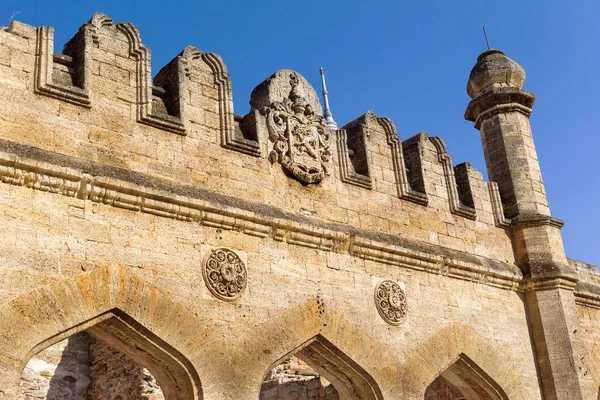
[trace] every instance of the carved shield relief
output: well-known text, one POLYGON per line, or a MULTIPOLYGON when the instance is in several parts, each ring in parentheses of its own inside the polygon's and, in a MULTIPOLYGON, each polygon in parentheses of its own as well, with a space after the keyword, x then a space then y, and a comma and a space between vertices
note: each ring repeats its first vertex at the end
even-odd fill
POLYGON ((295 76, 291 75, 292 90, 287 98, 280 102, 273 102, 267 110, 267 123, 270 139, 273 143, 272 161, 278 160, 283 167, 299 180, 306 183, 318 183, 324 178, 331 155, 329 144, 329 133, 323 117, 315 113, 312 107, 301 95, 297 89, 295 76))

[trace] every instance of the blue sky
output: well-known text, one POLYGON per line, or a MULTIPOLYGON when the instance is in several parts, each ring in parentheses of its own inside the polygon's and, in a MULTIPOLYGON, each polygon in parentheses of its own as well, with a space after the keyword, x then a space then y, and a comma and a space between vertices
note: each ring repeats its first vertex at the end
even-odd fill
POLYGON ((369 110, 394 120, 402 140, 422 131, 445 139, 454 163, 469 161, 486 176, 479 133, 462 117, 469 100, 465 88, 470 70, 485 47, 481 26, 486 26, 492 47, 501 49, 524 67, 527 73, 525 88, 538 96, 531 123, 553 216, 566 221, 563 236, 568 256, 600 266, 600 242, 597 232, 600 227, 600 170, 596 148, 600 143, 597 115, 600 111, 600 23, 600 2, 596 0, 512 0, 498 1, 476 0, 402 1, 170 1, 59 1, 3 0, 0 4, 0 25, 6 25, 14 12, 19 12, 15 19, 36 26, 45 25, 54 26, 57 51, 97 11, 102 11, 118 22, 132 22, 139 28, 143 42, 152 49, 152 66, 155 73, 189 44, 222 55, 233 81, 233 93, 236 113, 247 113, 251 89, 279 68, 296 69, 318 88, 320 66, 325 67, 333 115, 340 126, 369 110))

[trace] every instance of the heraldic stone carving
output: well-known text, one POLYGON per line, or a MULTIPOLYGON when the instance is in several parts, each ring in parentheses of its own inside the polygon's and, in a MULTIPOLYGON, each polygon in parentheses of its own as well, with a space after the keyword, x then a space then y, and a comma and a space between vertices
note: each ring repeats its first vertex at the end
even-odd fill
POLYGON ((243 262, 237 254, 230 250, 225 248, 215 248, 205 255, 202 267, 203 276, 205 283, 212 294, 219 299, 226 301, 235 301, 241 296, 247 285, 247 273, 246 268, 243 262))
POLYGON ((288 97, 281 101, 273 102, 266 110, 267 123, 270 139, 274 144, 274 149, 271 155, 272 161, 278 160, 283 166, 287 170, 299 180, 305 183, 317 183, 321 181, 327 171, 328 164, 331 160, 331 153, 329 145, 330 134, 323 117, 315 112, 312 106, 302 95, 298 87, 298 75, 290 70, 289 80, 292 88, 288 97))
POLYGON ((407 309, 405 292, 403 290, 396 282, 389 280, 385 280, 378 284, 375 289, 375 302, 377 310, 382 318, 390 325, 398 325, 402 323, 407 313, 407 309))

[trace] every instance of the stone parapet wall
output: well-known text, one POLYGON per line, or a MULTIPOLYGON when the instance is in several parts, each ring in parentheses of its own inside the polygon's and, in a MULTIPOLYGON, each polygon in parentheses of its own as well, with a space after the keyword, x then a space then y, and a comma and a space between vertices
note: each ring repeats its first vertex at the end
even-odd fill
MULTIPOLYGON (((270 206, 315 219, 403 237, 509 263, 513 263, 511 245, 505 233, 505 223, 494 185, 483 181, 480 173, 467 164, 454 167, 441 139, 421 134, 403 144, 390 120, 367 113, 345 130, 331 133, 329 147, 331 159, 325 178, 318 185, 306 186, 287 175, 282 166, 271 158, 274 143, 269 137, 266 117, 257 93, 253 99, 256 106, 244 119, 234 118, 231 83, 223 61, 216 55, 188 48, 156 75, 153 87, 149 65, 150 51, 141 42, 139 34, 132 24, 115 24, 108 17, 98 14, 78 32, 60 55, 51 28, 36 28, 16 22, 0 32, 0 75, 5 83, 0 90, 1 106, 4 111, 1 127, 4 151, 14 142, 132 171, 184 185, 188 185, 270 206), (63 77, 65 69, 70 72, 70 82, 63 77)), ((312 87, 304 89, 317 112, 321 108, 312 87)))

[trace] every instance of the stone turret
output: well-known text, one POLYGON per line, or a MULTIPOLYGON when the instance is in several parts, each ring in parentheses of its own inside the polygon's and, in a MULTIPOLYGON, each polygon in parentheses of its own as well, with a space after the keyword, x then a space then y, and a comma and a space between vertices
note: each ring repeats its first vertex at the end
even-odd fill
POLYGON ((467 86, 467 93, 472 99, 467 108, 465 118, 473 122, 480 132, 489 178, 497 183, 505 216, 509 219, 516 262, 526 277, 525 305, 531 326, 544 398, 569 400, 583 399, 582 389, 591 384, 581 358, 576 355, 581 353, 578 334, 579 328, 575 310, 573 293, 577 280, 576 272, 567 262, 560 231, 563 223, 551 216, 532 135, 529 119, 535 99, 535 95, 522 89, 526 76, 523 68, 499 50, 491 49, 481 54, 471 72, 467 86))
POLYGON ((518 215, 529 215, 533 214, 550 215, 548 204, 533 141, 529 119, 535 99, 533 94, 522 89, 525 79, 525 70, 501 51, 492 49, 481 54, 471 72, 467 86, 467 93, 473 99, 466 110, 465 119, 475 122, 475 127, 480 129, 489 178, 498 184, 504 210, 507 217, 512 218, 518 215))
POLYGON ((529 119, 535 99, 535 95, 522 89, 526 76, 523 68, 505 55, 502 51, 491 49, 481 54, 471 72, 467 86, 467 92, 472 99, 467 108, 464 118, 474 122, 476 127, 480 132, 489 178, 497 183, 505 215, 512 221, 514 240, 513 244, 517 258, 517 264, 526 274, 539 277, 546 276, 568 276, 574 279, 575 273, 568 267, 560 232, 563 222, 551 216, 530 126, 529 119))

